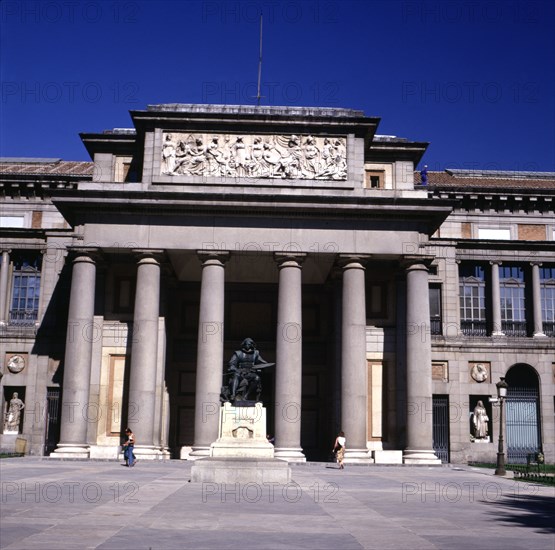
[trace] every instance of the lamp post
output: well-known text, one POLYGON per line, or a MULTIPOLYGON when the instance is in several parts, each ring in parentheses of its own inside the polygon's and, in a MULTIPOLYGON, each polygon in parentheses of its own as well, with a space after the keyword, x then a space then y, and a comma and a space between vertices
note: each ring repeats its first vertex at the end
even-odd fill
POLYGON ((505 377, 501 377, 499 382, 496 385, 499 405, 500 407, 500 414, 499 437, 497 457, 497 466, 495 471, 495 475, 502 476, 506 476, 504 447, 503 440, 503 424, 504 426, 503 418, 504 402, 507 395, 508 385, 505 381, 505 377))

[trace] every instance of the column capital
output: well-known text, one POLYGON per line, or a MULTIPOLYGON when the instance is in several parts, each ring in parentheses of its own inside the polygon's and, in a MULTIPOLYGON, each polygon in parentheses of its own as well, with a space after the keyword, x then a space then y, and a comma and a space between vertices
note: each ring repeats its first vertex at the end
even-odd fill
POLYGON ((161 249, 131 249, 131 253, 135 256, 138 262, 145 260, 153 260, 157 263, 161 263, 165 256, 165 250, 161 249))
POLYGON ((198 259, 202 262, 203 266, 208 265, 223 265, 229 260, 230 256, 230 252, 223 250, 196 250, 198 259))
POLYGON ((498 259, 492 259, 494 260, 489 260, 489 264, 492 265, 503 265, 503 261, 498 259))
POLYGON ((434 256, 424 256, 404 255, 400 260, 400 265, 406 270, 414 269, 419 270, 425 269, 427 272, 435 258, 434 256))
POLYGON ((279 270, 283 267, 301 267, 303 263, 307 256, 307 253, 285 252, 274 252, 274 260, 278 265, 279 270))
POLYGON ((3 254, 11 254, 12 250, 13 249, 8 247, 6 248, 1 248, 0 251, 3 254))
POLYGON ((74 247, 70 247, 68 250, 69 259, 74 263, 81 262, 88 262, 96 264, 98 262, 102 260, 102 253, 98 247, 88 247, 84 246, 82 247, 76 246, 74 247))
POLYGON ((371 256, 366 254, 339 254, 337 258, 337 264, 342 270, 351 269, 365 269, 365 264, 367 263, 371 256))
POLYGON ((543 264, 543 262, 538 260, 533 260, 528 263, 532 266, 536 266, 541 267, 543 264))

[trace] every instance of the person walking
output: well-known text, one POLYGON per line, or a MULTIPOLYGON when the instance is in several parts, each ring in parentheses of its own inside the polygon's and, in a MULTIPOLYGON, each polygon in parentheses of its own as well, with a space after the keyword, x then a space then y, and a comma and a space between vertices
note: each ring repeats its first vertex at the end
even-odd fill
POLYGON ((135 443, 135 437, 131 429, 127 428, 125 431, 126 437, 127 438, 123 445, 124 449, 124 457, 126 462, 126 466, 130 467, 134 466, 136 462, 136 458, 133 452, 135 443))
POLYGON ((339 465, 339 469, 344 469, 344 465, 343 463, 345 451, 346 443, 346 438, 344 432, 340 431, 334 442, 333 452, 336 454, 336 460, 339 465))

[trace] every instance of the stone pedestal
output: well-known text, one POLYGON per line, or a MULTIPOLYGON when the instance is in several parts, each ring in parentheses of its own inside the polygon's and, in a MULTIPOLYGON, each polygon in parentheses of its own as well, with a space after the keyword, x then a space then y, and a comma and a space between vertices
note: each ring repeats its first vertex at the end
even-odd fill
MULTIPOLYGON (((18 440, 23 439, 18 433, 9 432, 5 432, 2 434, 0 434, 0 450, 4 452, 11 453, 21 453, 26 451, 18 450, 18 444, 18 440)), ((21 446, 20 442, 19 446, 21 446)))
POLYGON ((268 483, 285 485, 291 481, 291 472, 288 463, 282 460, 273 458, 267 459, 262 459, 243 457, 225 457, 219 458, 209 457, 196 460, 191 468, 191 482, 231 484, 252 483, 262 484, 268 483))
POLYGON ((266 440, 266 411, 261 402, 252 407, 236 407, 227 402, 220 408, 220 422, 219 437, 217 441, 211 445, 210 457, 239 457, 262 458, 274 458, 274 446, 266 440))
POLYGON ((286 461, 274 458, 274 446, 266 440, 266 411, 260 402, 252 407, 236 407, 227 402, 220 408, 220 419, 219 438, 210 447, 210 457, 196 459, 191 470, 191 478, 192 482, 233 483, 274 483, 285 484, 289 482, 291 477, 290 469, 286 461))

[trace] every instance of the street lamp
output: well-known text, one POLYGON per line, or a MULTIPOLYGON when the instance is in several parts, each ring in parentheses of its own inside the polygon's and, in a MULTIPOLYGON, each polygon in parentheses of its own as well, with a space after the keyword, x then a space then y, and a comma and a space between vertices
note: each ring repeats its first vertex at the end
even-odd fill
POLYGON ((501 377, 499 382, 496 385, 499 405, 500 407, 500 414, 499 437, 497 457, 497 466, 495 471, 495 475, 504 476, 506 475, 504 450, 503 439, 503 418, 504 402, 507 395, 508 385, 506 382, 504 377, 501 377))

